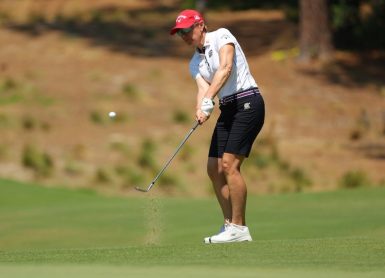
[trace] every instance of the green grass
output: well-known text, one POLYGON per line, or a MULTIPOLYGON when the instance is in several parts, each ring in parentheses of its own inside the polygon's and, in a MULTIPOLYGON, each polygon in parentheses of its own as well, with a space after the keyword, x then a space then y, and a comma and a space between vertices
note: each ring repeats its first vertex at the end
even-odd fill
POLYGON ((252 232, 254 242, 225 245, 205 245, 201 242, 204 236, 216 232, 220 225, 219 209, 213 199, 174 198, 156 198, 156 187, 152 193, 134 198, 122 198, 101 196, 89 190, 72 190, 60 188, 49 188, 3 180, 0 184, 0 277, 181 277, 310 277, 384 277, 385 271, 385 188, 364 188, 324 193, 305 193, 263 196, 250 196, 248 203, 248 225, 252 232))

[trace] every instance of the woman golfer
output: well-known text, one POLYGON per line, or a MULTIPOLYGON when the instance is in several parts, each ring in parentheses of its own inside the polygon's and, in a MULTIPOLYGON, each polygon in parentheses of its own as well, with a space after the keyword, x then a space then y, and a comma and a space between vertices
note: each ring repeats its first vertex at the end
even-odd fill
POLYGON ((204 243, 223 243, 245 241, 251 241, 252 239, 245 221, 245 215, 247 191, 245 183, 240 171, 243 160, 249 155, 253 143, 264 123, 264 103, 256 83, 251 74, 244 54, 235 37, 226 29, 222 28, 212 32, 208 32, 203 18, 200 13, 194 10, 184 10, 177 17, 175 26, 171 30, 170 35, 178 34, 186 43, 196 49, 190 63, 190 72, 197 84, 198 91, 197 95, 196 118, 201 124, 208 120, 214 108, 214 98, 218 96, 221 113, 218 119, 212 136, 207 167, 208 174, 211 180, 224 217, 224 224, 221 228, 220 233, 204 239, 204 243))

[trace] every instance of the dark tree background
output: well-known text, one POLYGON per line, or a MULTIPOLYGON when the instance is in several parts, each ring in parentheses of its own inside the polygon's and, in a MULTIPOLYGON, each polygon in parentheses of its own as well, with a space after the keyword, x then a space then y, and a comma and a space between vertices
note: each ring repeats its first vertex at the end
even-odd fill
POLYGON ((284 11, 288 19, 297 22, 299 27, 299 46, 301 50, 301 59, 305 61, 312 58, 327 59, 332 58, 333 49, 345 49, 361 51, 364 50, 385 50, 385 36, 383 33, 385 29, 385 0, 272 0, 185 0, 183 2, 185 7, 197 7, 205 2, 205 9, 228 9, 233 10, 256 9, 280 9, 284 11))
POLYGON ((300 54, 300 61, 307 62, 314 58, 322 60, 330 60, 332 57, 332 35, 329 20, 329 15, 328 0, 300 0, 300 36, 299 40, 300 54))

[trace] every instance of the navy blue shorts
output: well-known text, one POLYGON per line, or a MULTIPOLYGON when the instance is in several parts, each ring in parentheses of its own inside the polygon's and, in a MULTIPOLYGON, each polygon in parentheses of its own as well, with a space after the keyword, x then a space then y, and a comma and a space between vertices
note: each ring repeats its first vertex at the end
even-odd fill
POLYGON ((255 94, 237 99, 220 106, 221 113, 217 121, 212 137, 209 153, 209 157, 222 158, 224 153, 229 153, 248 157, 250 153, 252 146, 264 123, 265 113, 265 108, 264 101, 260 93, 255 93, 255 94))

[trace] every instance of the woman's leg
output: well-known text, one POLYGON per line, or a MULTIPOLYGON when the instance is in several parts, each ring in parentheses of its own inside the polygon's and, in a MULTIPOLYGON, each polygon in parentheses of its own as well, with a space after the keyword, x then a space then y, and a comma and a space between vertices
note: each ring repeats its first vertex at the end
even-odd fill
POLYGON ((246 228, 245 218, 246 198, 247 192, 245 183, 240 173, 240 168, 245 156, 241 156, 228 153, 225 152, 222 159, 216 159, 219 164, 216 168, 221 169, 221 175, 226 178, 220 182, 226 185, 219 188, 226 188, 226 191, 221 190, 217 196, 219 201, 224 199, 230 202, 224 202, 225 205, 224 208, 231 209, 231 223, 227 225, 225 229, 220 233, 204 239, 204 243, 224 243, 248 241, 253 241, 247 226, 246 228), (223 193, 227 192, 227 198, 224 198, 223 193))
POLYGON ((231 203, 229 197, 229 189, 222 166, 222 158, 208 157, 207 171, 209 176, 212 182, 215 193, 218 201, 222 210, 223 215, 225 219, 232 220, 232 212, 231 203))
POLYGON ((222 170, 226 179, 226 181, 229 193, 229 198, 231 202, 230 206, 232 210, 231 214, 233 218, 230 218, 231 223, 242 226, 246 226, 245 213, 246 209, 247 191, 246 185, 242 176, 240 170, 241 165, 244 159, 244 156, 237 155, 228 153, 224 153, 222 160, 222 170))

